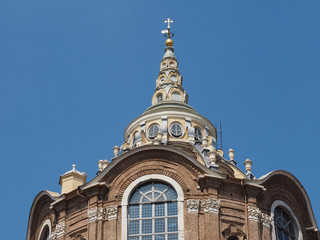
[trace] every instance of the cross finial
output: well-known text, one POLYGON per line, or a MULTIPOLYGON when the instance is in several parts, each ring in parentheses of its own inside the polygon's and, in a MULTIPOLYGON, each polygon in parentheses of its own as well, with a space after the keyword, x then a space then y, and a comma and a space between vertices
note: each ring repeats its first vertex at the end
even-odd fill
POLYGON ((172 22, 174 21, 169 18, 168 17, 166 21, 163 21, 168 24, 168 27, 166 28, 170 29, 170 23, 174 23, 172 22))

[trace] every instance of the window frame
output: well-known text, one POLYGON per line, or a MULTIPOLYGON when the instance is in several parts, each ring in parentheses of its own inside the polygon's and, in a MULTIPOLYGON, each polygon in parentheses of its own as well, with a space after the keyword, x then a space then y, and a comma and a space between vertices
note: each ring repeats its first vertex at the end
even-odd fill
POLYGON ((159 124, 154 123, 153 125, 152 123, 148 129, 148 133, 146 134, 148 134, 148 138, 150 139, 154 139, 156 136, 159 131, 160 133, 160 128, 159 124), (156 132, 155 132, 154 136, 152 136, 150 135, 150 131, 152 127, 154 127, 157 126, 158 127, 158 131, 156 132))
POLYGON ((169 131, 171 136, 177 138, 179 138, 183 136, 184 134, 183 126, 178 122, 175 122, 171 123, 169 130, 170 129, 170 131, 169 131), (178 124, 176 125, 180 126, 181 130, 181 134, 179 135, 175 135, 172 131, 172 129, 175 124, 178 124))
POLYGON ((177 194, 178 216, 178 240, 182 240, 184 235, 184 227, 183 210, 184 212, 183 199, 184 201, 183 191, 180 185, 173 179, 167 176, 162 175, 158 174, 153 174, 149 175, 146 175, 139 178, 132 182, 127 188, 124 192, 121 203, 122 211, 121 219, 122 229, 121 240, 128 240, 128 208, 129 202, 131 195, 136 188, 140 185, 148 182, 152 182, 159 181, 169 185, 175 190, 177 194))
POLYGON ((48 226, 49 236, 49 240, 51 236, 51 222, 48 218, 43 224, 40 231, 39 230, 38 240, 43 240, 41 239, 44 229, 45 231, 45 227, 48 226))
POLYGON ((274 201, 271 207, 271 211, 272 227, 272 240, 276 240, 276 226, 274 220, 275 213, 275 209, 278 207, 283 209, 288 215, 291 218, 294 229, 297 235, 297 240, 303 240, 303 238, 301 228, 297 218, 292 210, 289 205, 284 202, 280 200, 275 200, 277 201, 274 201))

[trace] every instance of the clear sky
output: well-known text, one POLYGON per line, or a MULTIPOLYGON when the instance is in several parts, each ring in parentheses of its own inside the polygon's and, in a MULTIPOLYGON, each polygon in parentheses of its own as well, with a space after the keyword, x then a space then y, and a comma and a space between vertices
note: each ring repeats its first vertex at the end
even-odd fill
POLYGON ((175 52, 184 81, 184 87, 189 95, 189 104, 212 122, 222 121, 224 152, 233 147, 238 165, 243 169, 243 161, 249 157, 253 162, 253 173, 258 177, 277 169, 287 170, 297 177, 308 193, 318 225, 320 221, 319 167, 320 105, 319 87, 320 25, 320 0, 301 1, 257 0, 164 1, 74 0, 0 0, 0 150, 2 186, 1 191, 1 232, 3 239, 25 239, 30 207, 35 196, 42 190, 60 191, 59 176, 72 168, 74 162, 77 169, 86 172, 90 181, 98 171, 97 162, 101 159, 112 159, 112 147, 122 144, 124 131, 127 125, 150 105, 163 52, 165 39, 159 32, 165 28, 164 20, 168 17, 173 19, 172 29, 175 33, 174 42, 175 52))

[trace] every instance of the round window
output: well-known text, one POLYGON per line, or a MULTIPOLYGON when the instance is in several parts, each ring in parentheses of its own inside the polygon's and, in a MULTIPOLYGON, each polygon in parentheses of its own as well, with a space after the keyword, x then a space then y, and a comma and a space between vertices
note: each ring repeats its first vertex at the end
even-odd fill
POLYGON ((170 130, 171 134, 175 137, 179 137, 181 136, 183 132, 182 131, 182 126, 178 123, 173 123, 171 126, 170 130))
POLYGON ((170 62, 169 65, 171 68, 174 68, 175 66, 174 62, 170 62))
POLYGON ((154 138, 159 131, 159 126, 157 124, 153 124, 155 125, 151 125, 149 128, 148 133, 149 138, 154 138))
POLYGON ((181 101, 181 95, 177 92, 173 92, 172 95, 172 100, 177 101, 181 101))
POLYGON ((201 129, 197 127, 195 127, 195 139, 200 141, 202 138, 203 137, 201 129))
POLYGON ((164 61, 161 66, 162 69, 166 67, 166 63, 164 61))
POLYGON ((165 81, 165 77, 163 75, 160 79, 160 83, 163 83, 165 81))
POLYGON ((177 80, 178 80, 176 75, 172 74, 174 75, 171 75, 170 79, 172 80, 170 81, 177 82, 177 80))

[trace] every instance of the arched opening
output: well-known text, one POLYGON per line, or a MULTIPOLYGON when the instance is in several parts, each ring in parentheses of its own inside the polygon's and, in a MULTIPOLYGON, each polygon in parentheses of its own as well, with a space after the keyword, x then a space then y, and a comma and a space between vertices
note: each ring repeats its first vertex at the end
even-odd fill
POLYGON ((239 240, 239 238, 235 236, 231 236, 226 240, 239 240))
POLYGON ((128 239, 130 240, 142 238, 146 240, 159 239, 165 239, 178 240, 178 214, 177 193, 171 186, 165 183, 157 181, 152 181, 138 186, 133 192, 129 200, 128 213, 128 239))
POLYGON ((126 189, 123 194, 121 205, 122 207, 122 227, 121 231, 122 235, 121 240, 149 239, 155 239, 182 240, 184 237, 184 222, 183 215, 184 209, 183 200, 184 198, 181 186, 173 179, 167 176, 156 174, 149 174, 141 177, 133 181, 126 189), (150 232, 150 221, 153 228, 151 233, 141 233, 144 232, 150 232), (164 228, 166 232, 161 232, 164 228), (146 217, 151 215, 153 217, 146 217))

